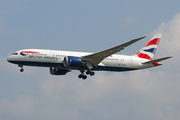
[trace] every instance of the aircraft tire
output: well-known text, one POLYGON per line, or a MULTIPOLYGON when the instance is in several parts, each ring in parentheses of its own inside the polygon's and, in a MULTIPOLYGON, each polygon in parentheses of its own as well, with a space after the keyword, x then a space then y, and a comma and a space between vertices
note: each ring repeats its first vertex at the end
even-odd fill
POLYGON ((90 71, 87 71, 86 74, 89 75, 90 73, 90 71))
POLYGON ((25 69, 20 69, 20 72, 23 72, 24 70, 25 69))
POLYGON ((90 74, 92 77, 95 73, 96 72, 90 72, 90 74))
POLYGON ((82 78, 83 77, 81 73, 78 77, 78 78, 82 78))
POLYGON ((81 77, 85 80, 87 77, 85 74, 84 76, 81 77))

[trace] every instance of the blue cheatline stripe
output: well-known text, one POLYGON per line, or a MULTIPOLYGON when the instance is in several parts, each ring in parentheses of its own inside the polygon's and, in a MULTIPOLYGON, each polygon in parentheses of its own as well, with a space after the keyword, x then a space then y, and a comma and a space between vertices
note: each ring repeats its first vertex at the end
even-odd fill
POLYGON ((28 54, 20 53, 22 56, 26 56, 28 54))
POLYGON ((97 66, 97 68, 93 68, 92 70, 99 71, 114 71, 118 72, 125 71, 138 70, 136 69, 130 68, 116 67, 100 66, 97 66))
POLYGON ((156 48, 150 48, 152 49, 143 50, 146 52, 150 52, 154 54, 156 50, 156 48))
MULTIPOLYGON (((62 63, 58 63, 42 62, 38 62, 22 61, 8 61, 15 64, 19 64, 27 66, 32 66, 47 67, 55 67, 67 69, 73 69, 71 70, 75 69, 74 70, 80 69, 79 70, 81 69, 88 70, 87 67, 82 67, 84 66, 77 68, 68 68, 64 67, 64 64, 62 63)), ((118 67, 114 67, 102 66, 98 66, 96 67, 95 67, 91 70, 98 71, 117 71, 117 72, 123 71, 138 70, 136 69, 130 68, 118 67)))

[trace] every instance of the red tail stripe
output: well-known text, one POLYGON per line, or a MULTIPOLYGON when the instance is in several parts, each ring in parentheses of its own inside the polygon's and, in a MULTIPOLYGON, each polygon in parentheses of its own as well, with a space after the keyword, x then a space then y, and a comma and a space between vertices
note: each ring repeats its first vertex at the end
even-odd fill
POLYGON ((158 45, 160 40, 160 38, 156 38, 152 40, 147 43, 144 47, 146 47, 150 45, 158 45))
POLYGON ((137 55, 138 57, 150 60, 151 62, 152 59, 149 55, 138 52, 137 55))

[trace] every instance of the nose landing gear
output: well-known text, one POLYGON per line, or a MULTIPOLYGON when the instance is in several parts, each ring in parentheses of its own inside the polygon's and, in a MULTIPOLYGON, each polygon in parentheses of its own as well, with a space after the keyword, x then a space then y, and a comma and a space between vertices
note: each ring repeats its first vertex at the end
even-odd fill
POLYGON ((21 67, 20 72, 23 72, 24 71, 23 66, 24 65, 20 64, 17 66, 21 67))

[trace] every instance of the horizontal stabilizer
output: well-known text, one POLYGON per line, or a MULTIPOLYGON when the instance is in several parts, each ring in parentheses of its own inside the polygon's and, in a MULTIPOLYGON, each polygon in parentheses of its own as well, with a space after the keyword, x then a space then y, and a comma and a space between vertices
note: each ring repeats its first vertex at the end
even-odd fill
POLYGON ((151 64, 162 61, 173 57, 165 57, 163 58, 162 58, 150 61, 142 63, 143 64, 151 64))

